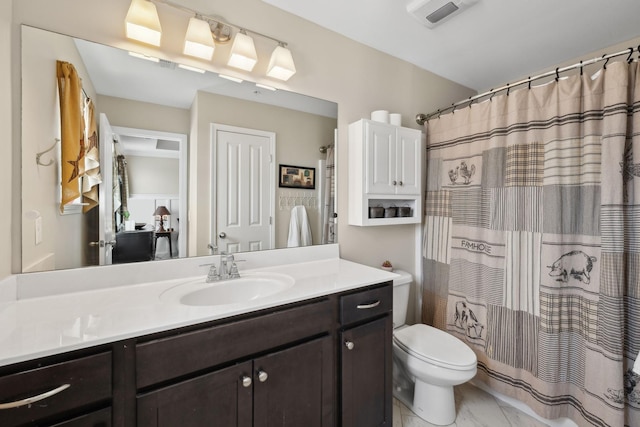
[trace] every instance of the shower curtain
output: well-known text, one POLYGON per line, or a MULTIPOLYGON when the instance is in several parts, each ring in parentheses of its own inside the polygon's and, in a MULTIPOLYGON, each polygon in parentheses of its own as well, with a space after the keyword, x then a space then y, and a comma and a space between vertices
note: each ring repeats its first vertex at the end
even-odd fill
POLYGON ((640 350, 640 76, 638 62, 611 62, 595 76, 576 75, 536 87, 520 89, 430 120, 427 124, 427 191, 425 208, 423 320, 464 340, 478 356, 478 378, 497 391, 522 400, 544 418, 569 417, 582 426, 640 426, 640 377, 630 369, 640 350))

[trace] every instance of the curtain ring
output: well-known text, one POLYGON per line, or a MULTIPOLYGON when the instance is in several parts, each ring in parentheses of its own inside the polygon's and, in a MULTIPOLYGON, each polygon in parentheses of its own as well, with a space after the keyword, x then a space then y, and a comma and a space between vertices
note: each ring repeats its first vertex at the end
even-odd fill
POLYGON ((580 74, 582 77, 583 73, 583 62, 581 59, 580 64, 580 74))
POLYGON ((506 95, 509 96, 510 92, 510 86, 511 85, 507 84, 507 90, 506 95))
MULTIPOLYGON (((609 61, 609 58, 606 58, 605 64, 603 65, 603 69, 606 70, 606 67, 609 61)), ((607 54, 603 54, 602 58, 604 59, 606 55, 607 54)))
POLYGON ((631 47, 629 47, 629 54, 627 58, 627 62, 630 63, 631 63, 632 59, 632 57, 631 59, 634 49, 631 47))
POLYGON ((491 94, 489 98, 489 101, 492 102, 492 100, 495 95, 495 94, 493 87, 490 91, 491 94))
POLYGON ((558 82, 559 80, 559 67, 557 67, 555 71, 556 75, 555 81, 558 82))
POLYGON ((531 89, 532 82, 531 77, 530 75, 528 78, 528 89, 531 89))

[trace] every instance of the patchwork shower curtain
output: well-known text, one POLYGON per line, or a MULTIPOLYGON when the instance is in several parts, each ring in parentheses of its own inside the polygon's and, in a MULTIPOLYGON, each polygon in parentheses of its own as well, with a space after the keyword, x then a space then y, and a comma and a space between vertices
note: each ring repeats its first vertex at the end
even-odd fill
POLYGON ((525 402, 544 418, 570 417, 579 425, 610 426, 640 426, 640 377, 630 370, 640 350, 640 70, 638 63, 614 62, 594 76, 578 75, 537 87, 520 89, 433 119, 427 123, 427 192, 425 210, 423 320, 462 339, 478 354, 478 378, 496 390, 525 402))

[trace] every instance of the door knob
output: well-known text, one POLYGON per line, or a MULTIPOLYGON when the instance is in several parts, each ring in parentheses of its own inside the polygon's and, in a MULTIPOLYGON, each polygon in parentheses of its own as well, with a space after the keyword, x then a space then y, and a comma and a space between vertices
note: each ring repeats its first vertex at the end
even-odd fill
POLYGON ((265 371, 261 370, 259 371, 258 372, 258 378, 260 382, 264 382, 268 379, 268 375, 265 371))
POLYGON ((346 340, 344 344, 345 344, 345 346, 348 350, 352 350, 355 346, 354 342, 346 340))
POLYGON ((251 377, 245 375, 245 376, 242 377, 242 386, 246 388, 251 386, 252 382, 252 381, 251 377))
POLYGON ((219 232, 219 237, 223 239, 227 237, 226 233, 225 232, 221 232, 220 234, 219 232))

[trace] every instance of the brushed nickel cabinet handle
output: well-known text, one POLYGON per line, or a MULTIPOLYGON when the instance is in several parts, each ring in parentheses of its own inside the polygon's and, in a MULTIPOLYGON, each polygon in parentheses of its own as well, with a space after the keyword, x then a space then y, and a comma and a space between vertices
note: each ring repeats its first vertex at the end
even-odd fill
POLYGON ((55 395, 65 390, 70 387, 70 384, 65 384, 56 388, 41 394, 20 400, 6 403, 0 403, 0 410, 15 408, 26 405, 34 403, 55 395))
POLYGON ((243 387, 247 388, 251 386, 252 382, 252 381, 251 377, 245 375, 245 376, 242 377, 242 383, 243 387))
POLYGON ((355 346, 354 342, 350 341, 345 341, 345 346, 348 350, 352 350, 355 346))
POLYGON ((378 300, 374 302, 369 304, 360 304, 355 307, 358 309, 370 309, 378 306, 381 302, 382 301, 378 300))

